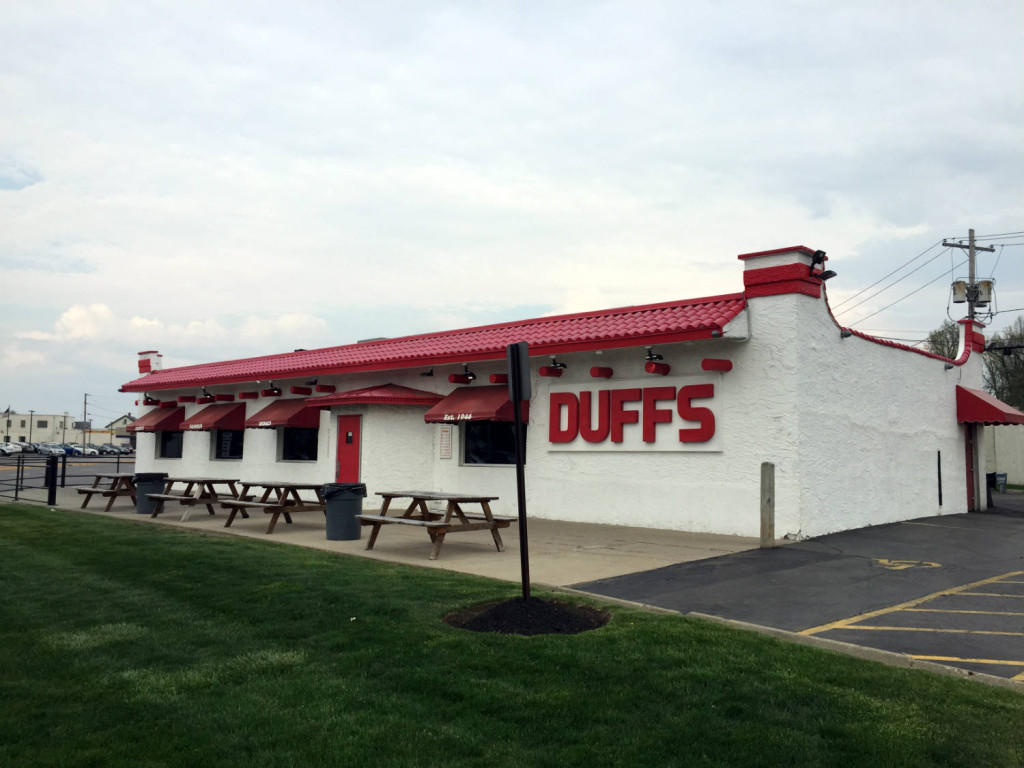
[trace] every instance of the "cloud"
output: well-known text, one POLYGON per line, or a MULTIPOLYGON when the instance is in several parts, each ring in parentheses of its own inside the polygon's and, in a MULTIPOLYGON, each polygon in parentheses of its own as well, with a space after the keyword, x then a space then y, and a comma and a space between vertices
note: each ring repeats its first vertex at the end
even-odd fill
POLYGON ((63 312, 50 331, 33 330, 16 332, 14 337, 26 340, 55 343, 88 342, 95 345, 115 342, 120 345, 173 346, 185 348, 208 348, 231 344, 247 349, 274 351, 271 346, 284 340, 299 339, 318 335, 328 326, 324 320, 306 313, 289 313, 267 317, 251 315, 232 326, 226 326, 216 319, 210 318, 192 320, 186 323, 167 323, 158 319, 135 316, 128 318, 118 317, 108 304, 94 303, 87 305, 75 305, 63 312))
POLYGON ((9 371, 16 369, 27 369, 31 370, 42 369, 46 362, 46 356, 40 351, 23 349, 19 344, 8 344, 0 347, 0 370, 9 371))
POLYGON ((36 169, 17 161, 12 158, 0 156, 0 190, 19 191, 43 181, 43 177, 36 169))

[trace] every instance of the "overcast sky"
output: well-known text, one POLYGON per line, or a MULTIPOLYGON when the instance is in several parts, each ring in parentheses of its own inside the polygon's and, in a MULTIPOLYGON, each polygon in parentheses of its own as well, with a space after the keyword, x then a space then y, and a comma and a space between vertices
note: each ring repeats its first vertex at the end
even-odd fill
MULTIPOLYGON (((919 339, 946 319, 950 278, 964 255, 932 247, 944 239, 1024 231, 1024 4, 1020 0, 832 2, 570 2, 295 2, 64 2, 0 0, 0 409, 81 414, 83 393, 90 392, 90 417, 104 424, 135 406, 117 387, 137 376, 136 352, 157 348, 168 367, 562 313, 741 291, 740 253, 802 244, 829 254, 829 297, 835 306, 919 254, 936 259, 891 289, 838 316, 842 323, 890 337, 919 339)), ((996 276, 999 309, 1024 309, 1024 256, 1021 236, 985 241, 1008 244, 979 259, 979 274, 996 276)), ((1022 313, 1006 311, 992 319, 996 330, 1022 313)))

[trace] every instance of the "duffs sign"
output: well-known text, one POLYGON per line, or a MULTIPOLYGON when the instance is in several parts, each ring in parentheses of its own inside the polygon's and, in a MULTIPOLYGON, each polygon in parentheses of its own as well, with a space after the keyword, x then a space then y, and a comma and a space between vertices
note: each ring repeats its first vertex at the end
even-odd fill
POLYGON ((590 386, 554 385, 549 394, 548 450, 553 451, 695 451, 712 452, 722 450, 716 413, 720 404, 715 397, 721 380, 719 376, 697 376, 623 381, 590 386))

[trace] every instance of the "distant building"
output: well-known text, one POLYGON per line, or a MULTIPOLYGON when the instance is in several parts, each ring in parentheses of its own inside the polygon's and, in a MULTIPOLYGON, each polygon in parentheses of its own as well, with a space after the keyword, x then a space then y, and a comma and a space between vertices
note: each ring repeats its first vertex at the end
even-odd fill
POLYGON ((80 421, 72 414, 66 412, 61 414, 46 414, 38 412, 21 413, 9 409, 0 413, 0 430, 3 434, 3 442, 19 442, 88 443, 101 444, 105 443, 128 444, 132 442, 132 436, 126 428, 136 419, 132 414, 126 414, 113 421, 103 429, 90 428, 83 431, 74 427, 80 421))

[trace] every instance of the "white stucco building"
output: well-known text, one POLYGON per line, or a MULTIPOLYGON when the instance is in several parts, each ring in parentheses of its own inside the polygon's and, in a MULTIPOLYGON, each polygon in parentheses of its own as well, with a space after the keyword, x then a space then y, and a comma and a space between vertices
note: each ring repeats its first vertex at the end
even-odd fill
POLYGON ((529 514, 536 517, 729 534, 758 535, 761 463, 776 464, 776 535, 806 536, 923 516, 963 512, 984 505, 982 424, 1024 422, 1024 415, 981 393, 981 325, 961 320, 961 349, 955 361, 841 328, 831 316, 823 283, 824 254, 801 246, 740 256, 743 290, 727 295, 575 314, 239 360, 163 369, 157 352, 140 353, 140 376, 122 388, 139 394, 144 415, 130 428, 137 435, 137 470, 252 480, 357 481, 367 484, 370 505, 377 490, 418 489, 498 495, 495 513, 516 514, 516 486, 506 374, 506 345, 529 342, 533 392, 528 411, 526 479, 529 514))

